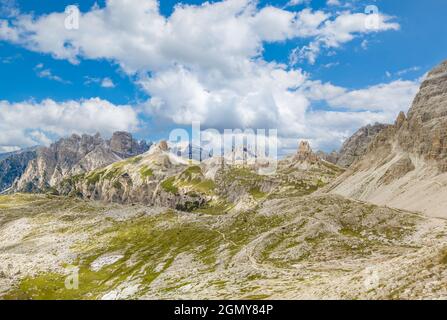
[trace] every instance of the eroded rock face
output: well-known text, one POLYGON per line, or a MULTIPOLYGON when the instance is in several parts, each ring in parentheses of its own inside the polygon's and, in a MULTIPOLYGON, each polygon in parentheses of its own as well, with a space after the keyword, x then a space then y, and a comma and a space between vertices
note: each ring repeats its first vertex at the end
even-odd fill
POLYGON ((387 184, 385 185, 389 184, 394 181, 403 177, 410 172, 416 169, 412 161, 409 156, 406 156, 400 159, 390 167, 380 179, 380 183, 387 184))
POLYGON ((26 150, 10 153, 0 160, 0 192, 4 191, 12 186, 13 182, 23 174, 27 166, 30 161, 36 158, 37 154, 36 149, 29 149, 31 150, 26 150))
POLYGON ((146 152, 149 148, 148 144, 144 140, 140 142, 134 139, 130 133, 126 132, 119 131, 114 133, 110 141, 110 147, 112 151, 124 157, 135 156, 142 153, 146 152))
POLYGON ((330 153, 326 153, 322 151, 318 151, 316 154, 319 158, 324 160, 333 164, 337 164, 340 155, 337 151, 333 151, 330 153))
POLYGON ((345 196, 371 202, 382 205, 387 205, 406 210, 419 211, 432 216, 446 217, 447 195, 445 187, 447 181, 447 61, 442 63, 431 71, 423 82, 407 115, 401 112, 398 116, 394 124, 383 128, 370 142, 364 155, 354 162, 346 173, 339 178, 333 185, 332 192, 345 196))
POLYGON ((407 115, 407 119, 402 119, 401 115, 396 122, 397 131, 396 136, 398 142, 400 146, 404 151, 420 155, 429 160, 436 160, 438 167, 442 172, 447 171, 447 71, 447 61, 445 61, 430 72, 422 84, 407 115))
POLYGON ((315 163, 319 161, 320 160, 318 156, 314 153, 308 141, 300 141, 298 148, 298 150, 294 158, 296 160, 300 162, 304 162, 315 163))
POLYGON ((111 140, 105 140, 98 134, 92 136, 85 134, 81 136, 74 134, 67 138, 63 138, 53 144, 49 147, 42 147, 37 152, 36 158, 28 163, 25 171, 18 181, 15 182, 12 189, 15 191, 26 192, 37 192, 45 190, 58 184, 66 177, 93 170, 123 159, 131 157, 148 150, 148 145, 145 141, 140 143, 132 139, 130 134, 120 132, 114 134, 111 140))
POLYGON ((342 147, 338 155, 337 161, 335 163, 340 166, 346 168, 350 167, 353 163, 365 154, 370 143, 377 135, 379 133, 389 125, 382 124, 377 123, 373 125, 368 125, 360 129, 349 138, 345 142, 342 147))

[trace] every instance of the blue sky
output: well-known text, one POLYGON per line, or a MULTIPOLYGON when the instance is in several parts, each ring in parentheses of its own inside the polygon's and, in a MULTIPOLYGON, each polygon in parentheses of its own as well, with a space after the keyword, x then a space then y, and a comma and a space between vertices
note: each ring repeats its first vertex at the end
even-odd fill
POLYGON ((177 1, 131 0, 91 1, 52 1, 0 0, 0 119, 1 123, 0 152, 36 144, 43 144, 73 132, 100 132, 107 136, 115 130, 130 130, 139 138, 157 140, 167 136, 172 127, 187 127, 191 120, 200 120, 204 128, 278 128, 283 150, 293 150, 298 139, 309 139, 314 147, 328 151, 339 147, 345 138, 361 125, 378 121, 391 122, 400 110, 407 110, 424 74, 447 57, 447 46, 445 14, 447 6, 444 0, 430 0, 422 2, 415 0, 358 1, 350 0, 268 1, 226 0, 227 6, 219 6, 223 1, 183 1, 183 7, 177 1), (379 30, 365 30, 359 22, 368 5, 376 5, 382 18, 379 30), (77 4, 81 12, 80 30, 63 31, 66 6, 77 4), (317 46, 313 60, 303 48, 317 46), (306 19, 299 15, 307 12, 306 19))

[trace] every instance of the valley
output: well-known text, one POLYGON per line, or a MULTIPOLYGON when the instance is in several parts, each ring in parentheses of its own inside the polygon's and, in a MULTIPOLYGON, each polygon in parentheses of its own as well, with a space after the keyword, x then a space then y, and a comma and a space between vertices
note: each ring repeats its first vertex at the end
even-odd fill
POLYGON ((345 142, 341 150, 330 154, 314 153, 307 141, 300 141, 296 152, 278 161, 276 173, 268 175, 259 174, 271 160, 257 157, 251 162, 234 163, 235 154, 211 157, 201 161, 181 157, 171 152, 166 140, 153 144, 134 140, 130 134, 117 131, 109 141, 98 136, 74 135, 28 153, 13 153, 2 159, 4 168, 15 168, 11 175, 3 175, 3 193, 0 197, 0 298, 5 299, 447 299, 447 275, 446 154, 447 138, 442 132, 446 122, 447 61, 429 73, 408 114, 401 113, 394 124, 363 127, 345 142))

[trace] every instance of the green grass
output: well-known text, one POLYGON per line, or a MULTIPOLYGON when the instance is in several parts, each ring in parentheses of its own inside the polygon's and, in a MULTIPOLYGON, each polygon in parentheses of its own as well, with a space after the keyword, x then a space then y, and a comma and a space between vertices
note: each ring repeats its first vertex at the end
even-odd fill
POLYGON ((113 183, 113 187, 116 189, 121 190, 123 188, 122 184, 118 181, 116 181, 113 183))
POLYGON ((228 202, 222 199, 218 199, 220 200, 214 200, 209 202, 205 205, 199 208, 194 211, 196 213, 200 213, 210 215, 220 215, 225 214, 234 207, 234 204, 228 202))
POLYGON ((203 193, 210 193, 214 191, 216 187, 214 181, 210 180, 203 180, 203 181, 196 183, 198 184, 193 185, 193 188, 197 191, 203 193))
POLYGON ((104 178, 106 180, 112 180, 116 178, 117 178, 123 174, 122 169, 117 167, 112 167, 105 173, 104 178))
POLYGON ((161 183, 161 187, 167 192, 174 194, 176 194, 178 193, 178 189, 174 184, 176 179, 175 177, 171 177, 165 180, 161 183))
MULTIPOLYGON (((243 213, 218 228, 219 232, 212 227, 219 218, 214 216, 202 217, 197 220, 180 222, 177 213, 169 211, 163 214, 155 216, 144 216, 126 221, 111 221, 112 225, 104 230, 96 232, 87 242, 79 243, 71 249, 78 253, 78 259, 73 264, 79 267, 79 290, 70 290, 64 287, 65 275, 53 273, 44 273, 24 278, 15 289, 8 292, 3 298, 8 299, 98 299, 124 282, 129 281, 137 281, 140 285, 139 296, 150 290, 151 283, 171 265, 179 254, 186 253, 193 255, 195 260, 202 265, 202 271, 206 272, 215 270, 220 247, 225 243, 232 254, 236 254, 240 249, 261 232, 267 230, 279 222, 276 218, 258 216, 253 212, 243 213), (113 252, 120 252, 124 258, 96 272, 90 269, 91 263, 101 256, 113 252)), ((176 290, 172 283, 168 283, 159 290, 176 290)))
POLYGON ((130 158, 124 161, 128 164, 137 164, 144 158, 141 156, 135 156, 137 157, 130 158))
POLYGON ((340 232, 341 234, 349 237, 362 238, 364 238, 363 237, 360 232, 359 232, 348 227, 345 227, 340 230, 340 232))
MULTIPOLYGON (((214 191, 216 188, 214 181, 204 178, 201 168, 198 166, 191 166, 186 169, 177 177, 172 180, 172 184, 178 187, 182 187, 189 188, 198 193, 203 194, 209 195, 214 194, 214 191)), ((168 185, 168 189, 172 189, 168 185)))
POLYGON ((141 178, 145 179, 146 178, 152 177, 154 174, 152 169, 146 166, 142 166, 140 170, 140 174, 141 178))
POLYGON ((441 258, 440 262, 443 264, 447 265, 447 250, 446 250, 441 258))
POLYGON ((261 191, 259 187, 255 187, 249 190, 249 194, 256 200, 259 200, 265 198, 267 194, 261 191))
POLYGON ((195 175, 202 175, 202 171, 200 167, 198 166, 191 166, 189 167, 183 171, 182 175, 184 175, 186 177, 191 178, 195 175))
POLYGON ((89 185, 93 185, 98 183, 101 179, 105 173, 105 170, 96 170, 94 171, 93 171, 89 174, 86 176, 86 180, 89 185))

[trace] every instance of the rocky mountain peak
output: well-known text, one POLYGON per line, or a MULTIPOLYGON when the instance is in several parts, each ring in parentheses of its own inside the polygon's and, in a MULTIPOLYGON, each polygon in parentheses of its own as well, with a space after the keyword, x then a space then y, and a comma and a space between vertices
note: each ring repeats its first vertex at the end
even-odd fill
POLYGON ((406 117, 403 111, 399 114, 394 124, 387 127, 379 132, 370 143, 365 153, 347 173, 341 176, 334 186, 334 193, 382 205, 384 204, 407 210, 419 211, 433 215, 445 217, 445 208, 447 204, 446 192, 444 187, 447 183, 447 127, 447 60, 434 68, 422 83, 409 111, 406 117))
MULTIPOLYGON (((368 125, 361 128, 357 131, 348 139, 344 142, 340 150, 338 158, 336 164, 342 167, 346 168, 351 166, 354 162, 360 158, 367 152, 369 144, 374 140, 376 136, 386 128, 390 125, 381 124, 377 123, 373 125, 368 125)), ((404 118, 406 116, 403 114, 404 118)))
POLYGON ((81 136, 77 134, 73 134, 67 138, 63 138, 55 142, 48 147, 43 147, 38 150, 36 159, 29 162, 24 173, 20 178, 13 186, 14 191, 37 191, 44 190, 59 183, 68 176, 75 175, 106 166, 114 162, 138 155, 147 151, 151 145, 144 141, 139 142, 133 138, 131 134, 126 132, 115 132, 110 140, 105 140, 98 134, 92 135, 84 134, 81 136))
POLYGON ((29 162, 30 161, 36 158, 37 154, 36 148, 30 148, 28 149, 21 150, 4 155, 0 160, 0 193, 6 190, 11 187, 15 180, 21 176, 24 172, 29 162))
POLYGON ((396 139, 400 148, 406 152, 437 161, 439 169, 443 171, 447 171, 447 132, 442 129, 447 127, 447 61, 442 63, 431 71, 421 85, 420 89, 414 100, 412 105, 408 113, 406 122, 402 121, 403 117, 400 113, 395 125, 396 134, 389 137, 389 139, 396 139))
POLYGON ((138 141, 134 139, 130 133, 121 131, 113 133, 112 137, 110 141, 110 147, 112 151, 120 155, 126 156, 129 155, 133 156, 144 152, 149 149, 145 141, 138 142, 138 141))
POLYGON ((395 126, 398 128, 402 127, 402 126, 407 119, 406 120, 406 116, 404 112, 402 111, 401 111, 398 116, 395 122, 395 126))
POLYGON ((298 150, 294 158, 298 161, 301 162, 307 162, 314 163, 319 161, 319 157, 314 153, 311 147, 309 142, 305 140, 303 140, 299 142, 298 150))
POLYGON ((159 142, 156 146, 159 150, 164 151, 168 151, 168 145, 166 141, 164 140, 163 140, 159 142))

